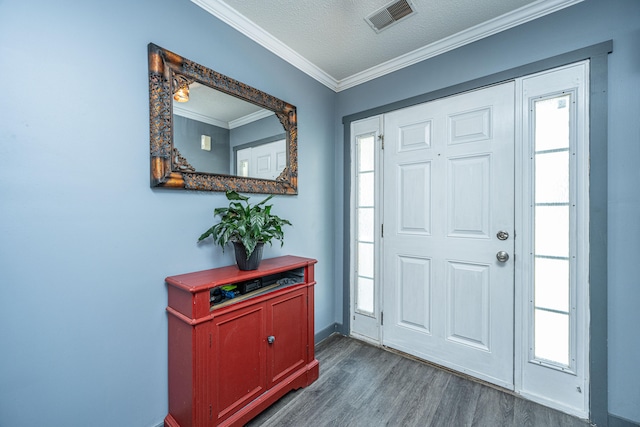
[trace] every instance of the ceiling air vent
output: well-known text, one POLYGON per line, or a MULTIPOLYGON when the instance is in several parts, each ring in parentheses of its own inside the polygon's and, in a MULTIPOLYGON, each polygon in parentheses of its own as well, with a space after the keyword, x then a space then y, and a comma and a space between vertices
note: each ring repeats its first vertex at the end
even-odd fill
POLYGON ((380 9, 366 17, 365 19, 370 26, 378 33, 383 30, 403 19, 410 16, 415 13, 415 9, 412 3, 408 0, 398 0, 384 6, 380 9))

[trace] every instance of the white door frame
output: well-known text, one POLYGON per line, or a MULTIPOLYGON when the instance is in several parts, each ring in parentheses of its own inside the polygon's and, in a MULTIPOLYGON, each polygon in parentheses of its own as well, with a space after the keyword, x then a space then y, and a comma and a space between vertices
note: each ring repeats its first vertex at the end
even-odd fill
MULTIPOLYGON (((589 320, 590 349, 589 370, 597 373, 590 378, 590 395, 587 414, 592 421, 606 425, 608 415, 607 384, 607 356, 606 343, 607 339, 606 274, 606 231, 606 211, 597 207, 599 202, 606 204, 606 167, 606 125, 607 101, 606 97, 607 75, 607 56, 613 50, 611 41, 596 45, 496 75, 484 78, 422 96, 424 102, 497 82, 504 81, 506 73, 515 78, 534 73, 538 71, 573 63, 582 60, 590 60, 592 73, 587 90, 591 96, 589 111, 591 119, 590 128, 591 141, 597 140, 598 144, 592 144, 590 150, 591 159, 589 164, 591 178, 596 177, 596 185, 589 188, 591 203, 589 210, 591 217, 589 227, 591 231, 591 242, 590 261, 588 273, 590 278, 589 290, 591 297, 589 304, 589 320), (593 230, 600 230, 599 234, 593 234, 593 230)), ((354 121, 403 107, 398 102, 386 107, 382 107, 345 117, 342 122, 349 124, 354 121)), ((346 333, 350 332, 350 294, 351 290, 348 286, 345 290, 344 308, 346 333)), ((350 141, 350 127, 345 125, 345 140, 350 141)), ((349 143, 345 148, 345 158, 349 159, 349 143)), ((416 98, 407 101, 407 106, 416 104, 416 98)), ((345 171, 350 170, 349 162, 345 162, 345 171)), ((349 229, 348 216, 345 216, 346 228, 349 229)), ((345 272, 345 278, 350 279, 348 268, 345 272)), ((349 242, 345 241, 345 249, 349 249, 349 242)), ((349 202, 348 197, 344 202, 347 207, 349 202)))
POLYGON ((516 139, 516 229, 519 235, 516 241, 516 251, 519 255, 516 265, 515 288, 515 387, 517 392, 526 398, 582 418, 588 418, 589 414, 589 256, 589 144, 588 97, 589 61, 576 63, 516 79, 516 104, 519 108, 516 139), (534 328, 533 316, 534 310, 533 255, 532 250, 534 242, 532 200, 534 182, 533 158, 534 116, 530 109, 534 101, 560 95, 570 96, 571 105, 566 107, 572 112, 571 121, 569 160, 571 205, 570 210, 571 240, 570 258, 570 331, 569 338, 570 366, 560 366, 537 359, 533 356, 534 328))
POLYGON ((590 199, 590 219, 589 292, 590 296, 589 313, 590 356, 589 360, 590 382, 589 419, 595 424, 605 426, 609 424, 608 373, 608 314, 607 257, 608 253, 607 236, 608 219, 606 206, 608 201, 607 173, 608 137, 608 56, 613 50, 613 42, 609 40, 600 43, 586 46, 533 62, 525 63, 510 69, 502 69, 494 74, 459 83, 389 104, 345 115, 341 120, 344 125, 343 164, 345 186, 342 201, 344 207, 343 216, 343 248, 344 258, 341 273, 343 283, 342 314, 341 322, 318 333, 318 338, 327 337, 336 330, 346 335, 350 334, 351 288, 350 248, 351 242, 350 210, 351 132, 350 123, 401 108, 528 75, 589 59, 591 72, 589 81, 590 159, 589 167, 590 179, 589 195, 590 199))
MULTIPOLYGON (((360 139, 373 139, 374 150, 373 155, 373 183, 376 189, 373 195, 373 204, 375 213, 373 219, 373 230, 369 230, 372 234, 374 246, 373 277, 374 284, 373 305, 373 314, 358 309, 357 293, 358 279, 360 275, 358 271, 358 249, 351 244, 350 257, 350 265, 354 266, 350 274, 350 309, 349 316, 351 320, 351 327, 350 334, 362 340, 376 344, 380 342, 380 290, 377 284, 381 277, 380 255, 381 239, 380 227, 381 221, 381 195, 382 177, 380 163, 382 141, 381 134, 382 124, 381 117, 377 116, 351 123, 352 142, 351 147, 351 157, 357 163, 359 158, 358 147, 360 139)), ((351 181, 355 185, 350 194, 350 205, 354 207, 350 213, 350 242, 356 241, 358 232, 356 224, 356 217, 359 204, 358 200, 358 187, 359 179, 357 166, 350 169, 351 181)))

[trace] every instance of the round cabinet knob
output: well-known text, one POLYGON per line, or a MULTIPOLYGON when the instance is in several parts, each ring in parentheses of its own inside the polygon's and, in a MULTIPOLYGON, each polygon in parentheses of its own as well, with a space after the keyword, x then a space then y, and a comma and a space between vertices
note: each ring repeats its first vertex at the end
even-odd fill
POLYGON ((269 344, 273 344, 275 341, 275 336, 269 336, 267 337, 267 341, 269 344))
POLYGON ((509 257, 508 253, 504 251, 499 251, 498 253, 497 251, 496 257, 499 262, 504 262, 508 261, 509 257))

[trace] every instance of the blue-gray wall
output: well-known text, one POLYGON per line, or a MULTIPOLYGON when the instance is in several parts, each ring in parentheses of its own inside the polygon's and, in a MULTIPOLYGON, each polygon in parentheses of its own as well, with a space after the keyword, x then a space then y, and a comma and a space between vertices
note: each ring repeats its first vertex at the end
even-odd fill
MULTIPOLYGON (((337 125, 335 135, 341 147, 343 138, 342 117, 448 87, 609 40, 613 40, 613 53, 609 55, 608 102, 609 108, 608 131, 608 227, 601 233, 608 233, 608 355, 609 411, 617 417, 640 423, 640 308, 640 282, 637 266, 640 255, 640 165, 640 2, 636 0, 587 0, 581 3, 534 21, 339 93, 336 115, 337 125)), ((342 195, 336 195, 336 223, 342 222, 342 195)), ((340 151, 337 162, 344 162, 340 151)), ((339 171, 339 179, 345 178, 339 171)), ((342 268, 338 262, 335 269, 342 268)))
POLYGON ((223 194, 150 189, 147 44, 154 43, 293 104, 299 109, 299 195, 274 197, 274 211, 291 220, 294 226, 286 230, 284 246, 265 247, 265 258, 287 253, 316 258, 316 328, 320 330, 336 323, 333 265, 334 244, 333 207, 334 119, 335 93, 238 33, 187 0, 43 1, 1 0, 0 5, 0 241, 0 426, 157 426, 167 413, 167 296, 165 276, 232 264, 231 253, 209 244, 196 245, 197 237, 214 222, 213 208, 227 204, 223 194))
POLYGON ((154 43, 296 105, 299 124, 299 196, 274 198, 275 210, 295 223, 287 232, 285 247, 266 248, 268 257, 288 253, 317 258, 316 332, 342 322, 342 284, 343 149, 341 117, 610 39, 615 43, 609 69, 609 410, 618 417, 640 422, 640 337, 636 329, 640 322, 640 286, 634 266, 640 253, 640 171, 640 2, 633 0, 589 0, 558 13, 337 94, 295 69, 186 0, 155 0, 95 2, 1 0, 0 5, 0 159, 0 425, 21 427, 43 424, 73 426, 156 426, 167 412, 166 335, 166 290, 163 279, 169 275, 232 264, 231 254, 209 244, 196 245, 197 236, 214 222, 212 210, 226 202, 222 194, 149 189, 147 43, 154 43))
POLYGON ((187 161, 192 166, 199 172, 203 172, 221 174, 229 174, 231 161, 230 130, 196 120, 177 115, 173 115, 173 140, 174 146, 187 161), (209 151, 201 149, 201 138, 204 134, 211 138, 211 148, 209 151))
POLYGON ((230 131, 230 144, 232 148, 240 145, 254 143, 254 142, 268 139, 272 139, 276 136, 281 136, 285 134, 285 130, 275 114, 253 122, 249 123, 239 127, 235 128, 230 131))

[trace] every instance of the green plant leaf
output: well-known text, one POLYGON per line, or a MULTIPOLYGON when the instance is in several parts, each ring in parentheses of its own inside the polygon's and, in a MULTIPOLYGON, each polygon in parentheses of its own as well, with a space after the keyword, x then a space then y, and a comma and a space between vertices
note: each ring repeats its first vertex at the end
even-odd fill
POLYGON ((226 196, 228 200, 240 200, 245 201, 249 200, 249 197, 245 196, 242 195, 234 191, 226 191, 226 196))
POLYGON ((256 206, 259 206, 265 203, 272 198, 273 198, 273 195, 269 195, 269 196, 257 204, 256 206))
POLYGON ((210 236, 214 233, 215 226, 213 226, 210 228, 205 232, 198 238, 198 242, 199 242, 210 236))
POLYGON ((226 197, 230 201, 228 207, 219 207, 214 209, 214 216, 220 216, 220 221, 202 234, 199 240, 212 236, 215 243, 224 248, 231 241, 242 242, 249 257, 258 243, 270 243, 274 239, 280 240, 281 246, 283 245, 284 234, 282 229, 282 225, 292 225, 289 221, 271 213, 273 205, 265 205, 274 195, 270 195, 260 202, 254 205, 249 204, 249 197, 241 195, 234 191, 226 191, 226 197))

